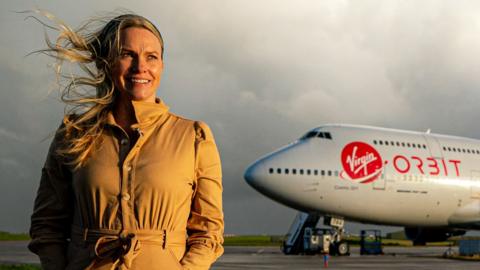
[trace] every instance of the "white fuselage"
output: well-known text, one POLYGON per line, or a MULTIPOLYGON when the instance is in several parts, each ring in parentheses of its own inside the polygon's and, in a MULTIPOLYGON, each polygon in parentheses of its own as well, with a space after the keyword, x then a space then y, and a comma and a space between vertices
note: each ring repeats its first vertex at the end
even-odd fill
POLYGON ((312 130, 300 139, 258 160, 246 170, 245 177, 248 183, 260 192, 281 203, 305 212, 313 211, 368 223, 407 226, 411 226, 480 228, 480 141, 468 138, 354 125, 325 125, 312 130))

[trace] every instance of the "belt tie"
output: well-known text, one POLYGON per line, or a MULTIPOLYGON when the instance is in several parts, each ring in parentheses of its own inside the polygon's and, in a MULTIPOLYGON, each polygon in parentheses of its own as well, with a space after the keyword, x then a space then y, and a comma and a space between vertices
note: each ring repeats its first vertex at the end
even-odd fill
POLYGON ((141 244, 152 245, 158 245, 166 248, 167 242, 181 243, 185 243, 186 235, 186 231, 172 231, 168 232, 164 230, 141 230, 127 231, 103 229, 82 229, 76 226, 72 226, 72 241, 83 241, 87 243, 95 243, 94 250, 96 257, 86 269, 93 269, 106 263, 112 263, 111 269, 119 269, 123 270, 130 269, 134 259, 140 252, 141 244), (167 239, 167 233, 169 239, 167 239))
POLYGON ((121 234, 117 236, 106 235, 99 237, 95 244, 95 254, 99 260, 110 258, 114 259, 113 270, 116 266, 120 266, 120 269, 127 269, 131 268, 133 260, 139 252, 141 246, 140 242, 137 237, 134 233, 130 233, 126 234, 121 234))

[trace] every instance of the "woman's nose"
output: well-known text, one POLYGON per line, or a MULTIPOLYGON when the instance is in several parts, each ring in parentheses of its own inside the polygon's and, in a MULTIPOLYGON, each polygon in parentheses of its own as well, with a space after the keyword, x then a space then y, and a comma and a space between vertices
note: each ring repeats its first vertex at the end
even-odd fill
POLYGON ((146 60, 141 57, 138 57, 137 59, 136 57, 132 63, 132 71, 137 73, 141 73, 145 72, 146 68, 146 60))

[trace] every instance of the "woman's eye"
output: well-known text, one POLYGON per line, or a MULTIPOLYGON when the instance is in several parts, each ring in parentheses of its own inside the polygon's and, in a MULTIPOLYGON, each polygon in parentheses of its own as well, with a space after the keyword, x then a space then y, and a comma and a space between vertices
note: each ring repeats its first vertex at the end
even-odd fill
POLYGON ((123 58, 132 57, 132 53, 130 52, 123 52, 120 54, 121 58, 123 58))

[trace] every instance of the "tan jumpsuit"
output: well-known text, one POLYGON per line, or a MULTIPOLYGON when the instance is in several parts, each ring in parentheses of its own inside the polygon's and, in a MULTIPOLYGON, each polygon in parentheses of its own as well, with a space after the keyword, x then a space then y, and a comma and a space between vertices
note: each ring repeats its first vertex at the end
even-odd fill
POLYGON ((101 147, 93 153, 84 166, 74 171, 65 165, 54 151, 62 138, 55 137, 44 166, 32 216, 30 233, 32 238, 29 248, 39 255, 44 269, 207 269, 223 252, 223 227, 221 168, 219 155, 211 132, 206 124, 184 119, 168 112, 168 107, 157 99, 157 103, 133 102, 137 123, 131 127, 138 133, 138 139, 133 144, 128 136, 115 122, 113 115, 109 115, 108 123, 101 147))

